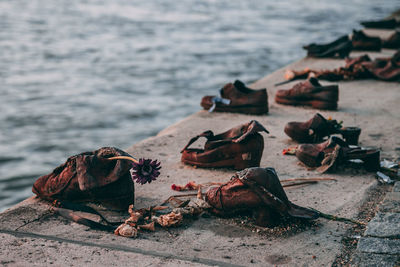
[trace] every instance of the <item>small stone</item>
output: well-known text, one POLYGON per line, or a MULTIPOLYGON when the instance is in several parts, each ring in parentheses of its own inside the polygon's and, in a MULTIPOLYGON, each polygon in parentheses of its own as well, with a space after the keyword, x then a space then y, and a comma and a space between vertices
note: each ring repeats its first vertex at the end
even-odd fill
POLYGON ((400 192, 400 181, 397 181, 394 185, 392 191, 395 192, 400 192))

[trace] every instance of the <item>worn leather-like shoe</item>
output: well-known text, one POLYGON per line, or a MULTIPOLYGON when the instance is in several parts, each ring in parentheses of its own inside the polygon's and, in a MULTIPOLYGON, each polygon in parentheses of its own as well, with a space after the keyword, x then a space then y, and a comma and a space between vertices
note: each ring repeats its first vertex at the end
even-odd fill
POLYGON ((319 217, 318 213, 306 208, 298 206, 289 201, 274 169, 272 168, 248 168, 235 174, 228 183, 217 187, 210 188, 206 194, 206 201, 213 207, 212 212, 221 216, 230 216, 242 212, 249 211, 253 211, 256 219, 256 224, 262 226, 275 226, 284 217, 298 218, 312 220, 319 217))
POLYGON ((317 44, 313 43, 303 47, 307 52, 307 56, 310 57, 316 57, 320 58, 329 57, 335 57, 344 58, 348 56, 352 49, 352 43, 347 35, 345 35, 330 43, 326 44, 317 44))
POLYGON ((220 97, 216 96, 204 96, 201 102, 201 106, 205 109, 210 111, 238 113, 251 114, 259 115, 268 113, 268 97, 266 89, 254 90, 247 87, 241 81, 237 80, 233 83, 226 84, 220 91, 220 97))
POLYGON ((396 30, 388 39, 383 40, 382 45, 383 48, 394 49, 399 49, 400 47, 400 30, 396 30))
POLYGON ((386 29, 393 29, 400 25, 400 22, 395 19, 383 19, 385 20, 369 21, 364 21, 360 23, 367 28, 386 29))
POLYGON ((181 161, 186 164, 202 167, 214 168, 221 167, 233 168, 239 170, 250 167, 258 167, 261 159, 264 147, 264 142, 263 137, 258 133, 263 131, 267 133, 269 132, 258 122, 253 120, 248 123, 238 126, 218 135, 214 135, 212 131, 207 131, 191 139, 181 152, 182 154, 181 161), (205 137, 207 140, 204 149, 189 148, 189 146, 195 142, 199 137, 205 137))
POLYGON ((358 145, 358 139, 361 132, 361 129, 357 127, 343 127, 335 120, 328 120, 324 118, 321 114, 317 113, 309 120, 305 122, 291 122, 287 123, 284 129, 285 133, 294 140, 301 143, 314 143, 321 142, 323 138, 329 136, 333 134, 341 134, 348 144, 354 145, 358 145))
POLYGON ((49 174, 39 177, 34 184, 32 190, 37 196, 43 199, 51 201, 56 200, 61 200, 79 202, 98 202, 112 208, 122 210, 127 209, 129 205, 134 203, 134 186, 130 172, 132 166, 129 161, 121 160, 113 161, 107 160, 107 158, 118 156, 127 156, 132 157, 127 153, 114 147, 105 147, 95 151, 82 153, 68 158, 66 162, 55 169, 49 174))
POLYGON ((372 73, 374 77, 380 80, 389 81, 400 81, 400 51, 399 49, 390 59, 381 61, 381 64, 375 64, 371 66, 367 66, 368 70, 372 73))
POLYGON ((311 78, 304 82, 296 84, 292 89, 286 90, 278 90, 275 96, 275 101, 280 104, 291 105, 307 105, 317 109, 328 109, 332 110, 337 109, 338 95, 339 97, 339 90, 337 85, 322 86, 316 78, 311 78))
POLYGON ((357 159, 362 160, 364 166, 367 171, 377 171, 380 167, 380 151, 375 149, 364 149, 360 147, 349 146, 345 141, 337 137, 332 137, 328 140, 319 144, 305 144, 299 145, 296 151, 296 157, 308 167, 320 167, 316 169, 322 173, 335 168, 335 167, 344 163, 351 159, 357 159))
POLYGON ((366 35, 363 31, 359 31, 353 30, 352 41, 353 50, 374 51, 380 51, 382 46, 382 42, 380 38, 378 37, 373 37, 366 35))

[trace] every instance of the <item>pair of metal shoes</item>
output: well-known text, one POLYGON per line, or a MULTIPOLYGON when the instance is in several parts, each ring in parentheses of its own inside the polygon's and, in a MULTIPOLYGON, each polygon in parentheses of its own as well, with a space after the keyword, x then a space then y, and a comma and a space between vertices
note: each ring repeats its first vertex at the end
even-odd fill
POLYGON ((294 140, 303 143, 296 148, 296 157, 308 167, 317 167, 317 170, 323 173, 333 169, 339 165, 343 165, 350 160, 361 160, 364 166, 367 171, 377 171, 380 167, 380 151, 375 149, 366 149, 358 146, 358 139, 362 129, 355 127, 344 127, 335 120, 327 120, 322 115, 317 113, 313 118, 305 122, 290 122, 286 125, 284 130, 286 134, 294 140), (336 136, 330 136, 336 134, 341 134, 344 140, 336 136), (325 136, 330 138, 324 141, 325 136))

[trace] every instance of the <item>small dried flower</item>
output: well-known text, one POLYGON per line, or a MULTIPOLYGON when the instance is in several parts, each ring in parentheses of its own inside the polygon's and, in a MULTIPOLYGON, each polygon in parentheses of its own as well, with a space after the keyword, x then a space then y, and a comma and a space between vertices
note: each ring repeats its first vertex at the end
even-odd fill
POLYGON ((176 226, 182 223, 183 219, 183 218, 182 214, 173 212, 166 214, 161 216, 157 218, 157 222, 160 226, 165 227, 171 227, 176 226))
POLYGON ((285 155, 294 155, 296 154, 297 146, 293 146, 295 147, 291 147, 283 149, 282 154, 285 155))
POLYGON ((136 182, 141 184, 150 183, 155 180, 160 174, 159 170, 161 169, 160 162, 157 162, 157 160, 145 159, 141 158, 138 162, 134 162, 133 165, 131 172, 132 178, 134 180, 136 180, 136 182))
POLYGON ((119 235, 125 237, 129 237, 133 238, 137 237, 138 233, 138 230, 133 226, 129 224, 125 223, 124 223, 120 225, 114 232, 115 235, 119 235))

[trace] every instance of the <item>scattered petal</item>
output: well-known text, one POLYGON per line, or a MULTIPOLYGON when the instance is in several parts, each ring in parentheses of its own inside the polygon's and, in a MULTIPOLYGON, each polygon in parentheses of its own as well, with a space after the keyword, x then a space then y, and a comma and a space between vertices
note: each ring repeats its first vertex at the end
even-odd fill
POLYGON ((165 227, 169 227, 176 226, 182 223, 183 219, 183 216, 179 213, 172 212, 170 213, 165 215, 161 215, 157 220, 157 222, 160 226, 165 227))
POLYGON ((125 237, 129 237, 133 238, 137 237, 138 231, 135 227, 129 224, 125 223, 124 223, 120 225, 114 232, 115 235, 119 235, 125 237))

